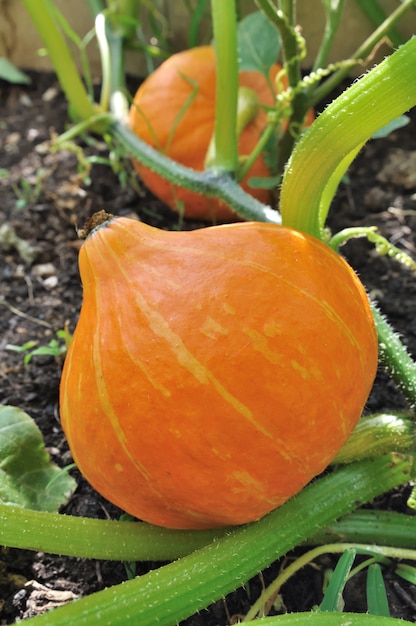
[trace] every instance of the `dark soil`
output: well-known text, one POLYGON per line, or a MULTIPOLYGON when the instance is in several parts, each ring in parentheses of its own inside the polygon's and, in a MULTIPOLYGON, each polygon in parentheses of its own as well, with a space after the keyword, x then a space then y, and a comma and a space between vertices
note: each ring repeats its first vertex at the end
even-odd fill
MULTIPOLYGON (((90 172, 91 184, 79 173, 76 155, 71 151, 49 152, 49 142, 52 135, 63 131, 67 122, 66 104, 52 76, 33 74, 32 86, 22 88, 0 83, 0 167, 3 171, 0 180, 0 308, 0 403, 14 405, 28 412, 40 427, 53 460, 63 467, 71 461, 58 416, 58 388, 62 362, 51 357, 34 357, 26 368, 21 354, 8 350, 8 344, 21 345, 32 339, 45 346, 66 323, 73 331, 79 312, 82 294, 77 267, 78 245, 76 231, 93 212, 102 209, 115 214, 131 216, 164 228, 193 228, 202 225, 183 222, 143 189, 120 185, 119 179, 106 164, 94 164, 90 172)), ((374 225, 395 244, 415 257, 416 209, 416 117, 413 113, 411 124, 384 139, 370 142, 355 161, 349 173, 350 182, 341 184, 329 223, 334 230, 356 225, 374 225)), ((86 595, 127 579, 123 563, 96 561, 15 550, 3 550, 0 556, 0 623, 10 624, 72 598, 86 595)), ((382 310, 401 334, 411 353, 416 354, 416 281, 412 273, 387 257, 380 257, 366 241, 360 239, 347 244, 343 251, 382 310)), ((273 579, 282 564, 277 562, 247 585, 185 622, 190 626, 222 626, 245 613, 263 586, 273 579)), ((307 611, 320 602, 324 575, 336 564, 329 555, 287 583, 282 592, 280 611, 307 611)), ((118 519, 120 511, 104 500, 74 471, 79 486, 63 510, 66 514, 118 519)), ((400 579, 388 568, 384 571, 390 602, 391 614, 416 623, 416 588, 400 579)), ((368 403, 370 412, 406 407, 405 400, 384 372, 380 372, 368 403)), ((345 599, 347 610, 365 611, 365 579, 356 577, 346 590, 345 599)), ((406 507, 407 488, 387 495, 376 506, 412 513, 406 507)), ((98 143, 92 146, 85 143, 84 154, 107 157, 106 147, 98 143)), ((143 573, 156 564, 137 563, 137 574, 143 573)))

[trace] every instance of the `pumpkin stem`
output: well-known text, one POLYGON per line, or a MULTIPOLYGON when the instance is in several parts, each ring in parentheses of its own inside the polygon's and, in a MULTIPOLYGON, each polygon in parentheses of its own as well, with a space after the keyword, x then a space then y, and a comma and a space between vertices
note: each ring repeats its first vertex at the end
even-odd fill
POLYGON ((107 222, 115 218, 115 216, 106 212, 102 209, 101 211, 94 213, 85 223, 83 228, 77 229, 78 238, 84 240, 90 235, 92 231, 101 226, 107 222))

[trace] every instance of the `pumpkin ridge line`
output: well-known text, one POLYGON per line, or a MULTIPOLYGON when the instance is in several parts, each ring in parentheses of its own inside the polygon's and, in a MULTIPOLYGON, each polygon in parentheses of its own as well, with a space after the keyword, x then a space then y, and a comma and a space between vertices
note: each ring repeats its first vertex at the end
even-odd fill
MULTIPOLYGON (((255 419, 251 410, 229 391, 225 387, 197 358, 186 346, 184 342, 180 336, 172 330, 165 318, 154 308, 138 290, 134 290, 134 298, 138 307, 147 320, 151 329, 157 337, 164 339, 177 359, 178 363, 194 376, 196 380, 202 384, 212 384, 224 400, 229 404, 248 421, 254 425, 257 430, 272 440, 274 436, 255 419)), ((128 284, 129 278, 127 273, 119 262, 116 254, 109 248, 108 253, 116 264, 121 274, 128 284)))
MULTIPOLYGON (((232 263, 238 266, 248 267, 275 278, 280 282, 292 288, 295 292, 300 293, 323 307, 327 317, 332 322, 338 323, 343 328, 351 343, 359 350, 361 363, 361 354, 360 345, 354 334, 341 316, 336 311, 332 306, 316 297, 310 292, 272 271, 265 265, 249 260, 232 258, 228 252, 230 248, 224 249, 224 253, 212 252, 208 249, 202 249, 195 247, 189 247, 181 245, 181 253, 194 254, 201 257, 216 258, 232 263)), ((178 245, 167 243, 165 239, 162 243, 150 237, 143 236, 141 240, 141 245, 165 251, 172 251, 178 253, 178 245)), ((225 232, 226 229, 238 227, 243 229, 251 223, 248 222, 239 224, 230 224, 209 228, 218 229, 216 232, 225 232)), ((339 266, 345 268, 345 263, 339 255, 334 256, 331 248, 325 248, 328 257, 336 261, 339 266)), ((127 223, 125 225, 125 218, 120 218, 116 220, 117 226, 122 228, 126 233, 132 235, 127 223)), ((276 228, 275 225, 260 224, 260 228, 276 228)), ((311 239, 308 239, 313 245, 321 250, 321 245, 311 239)), ((184 234, 188 234, 187 230, 184 234)))
MULTIPOLYGON (((116 414, 112 405, 103 373, 102 364, 100 340, 101 335, 100 330, 100 316, 97 316, 96 324, 97 324, 93 342, 93 359, 97 372, 96 381, 99 398, 103 414, 106 415, 113 429, 124 452, 134 467, 150 482, 150 476, 143 466, 132 456, 127 445, 128 439, 124 431, 121 427, 116 414)), ((99 281, 96 281, 96 297, 97 303, 99 303, 100 287, 99 281)))
MULTIPOLYGON (((101 352, 99 342, 100 334, 100 317, 97 315, 97 325, 93 343, 93 356, 95 367, 97 371, 96 381, 98 393, 97 396, 99 398, 103 414, 106 415, 123 451, 133 466, 146 480, 149 490, 157 497, 159 501, 164 502, 164 498, 144 466, 133 457, 129 449, 128 443, 128 439, 123 429, 121 428, 110 399, 105 381, 101 364, 101 352), (105 399, 105 406, 102 404, 105 399)), ((96 280, 96 302, 100 303, 100 281, 96 280)), ((95 252, 103 258, 97 245, 95 252)), ((93 264, 86 254, 90 266, 93 268, 93 264)))

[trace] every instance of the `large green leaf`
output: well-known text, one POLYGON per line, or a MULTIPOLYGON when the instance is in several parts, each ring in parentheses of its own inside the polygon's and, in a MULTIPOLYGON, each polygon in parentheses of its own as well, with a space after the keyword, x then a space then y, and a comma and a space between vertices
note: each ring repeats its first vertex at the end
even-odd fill
POLYGON ((75 481, 68 473, 52 463, 44 445, 42 434, 30 416, 16 407, 3 405, 0 409, 0 502, 7 504, 43 511, 55 511, 67 501, 75 487, 75 481))
POLYGON ((280 49, 280 40, 278 32, 275 27, 262 12, 255 12, 242 19, 238 24, 237 36, 238 38, 238 53, 240 69, 259 71, 267 76, 271 65, 277 61, 280 49))

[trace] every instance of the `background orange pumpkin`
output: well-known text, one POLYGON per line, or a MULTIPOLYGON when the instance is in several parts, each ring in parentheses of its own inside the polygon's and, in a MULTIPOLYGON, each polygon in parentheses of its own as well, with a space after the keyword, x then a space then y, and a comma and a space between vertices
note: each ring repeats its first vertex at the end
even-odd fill
MULTIPOLYGON (((214 131, 216 88, 215 52, 212 46, 201 46, 173 55, 144 81, 137 92, 130 110, 129 122, 134 133, 150 145, 165 153, 176 162, 199 171, 204 171, 205 157, 214 131)), ((171 184, 136 161, 134 165, 146 186, 161 200, 175 210, 183 210, 184 215, 190 218, 219 222, 235 220, 237 216, 224 202, 203 196, 171 184)), ((240 71, 239 84, 255 91, 261 104, 274 106, 275 96, 271 88, 281 67, 275 63, 270 71, 270 84, 264 75, 255 71, 240 71)), ((260 108, 256 118, 246 126, 240 137, 238 147, 240 156, 250 154, 267 125, 266 112, 260 108)), ((270 170, 261 155, 242 182, 242 187, 261 202, 269 205, 272 201, 271 190, 251 188, 248 184, 249 177, 270 177, 270 170)), ((308 115, 308 124, 314 119, 311 111, 308 115)))
POLYGON ((355 426, 371 388, 377 365, 377 338, 365 290, 349 265, 322 242, 293 230, 269 224, 246 222, 185 232, 162 231, 126 218, 114 218, 92 231, 80 251, 79 264, 85 294, 80 316, 64 366, 61 387, 61 421, 78 468, 100 493, 129 513, 154 524, 175 528, 207 528, 253 521, 284 502, 327 466, 355 426))

